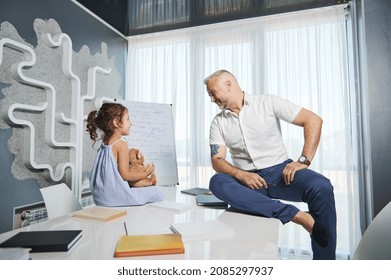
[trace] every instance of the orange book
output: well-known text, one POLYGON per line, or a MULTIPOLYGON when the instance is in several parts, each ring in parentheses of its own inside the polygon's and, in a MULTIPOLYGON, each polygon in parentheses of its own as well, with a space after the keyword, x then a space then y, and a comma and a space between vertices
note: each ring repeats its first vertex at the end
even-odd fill
POLYGON ((180 254, 184 253, 184 245, 180 234, 157 234, 155 235, 124 235, 120 237, 119 241, 115 250, 115 257, 145 256, 151 255, 174 254, 180 254))
POLYGON ((97 206, 94 206, 92 207, 77 211, 73 213, 73 217, 78 218, 88 219, 102 221, 106 222, 120 217, 128 215, 126 210, 122 210, 110 208, 101 207, 97 206))

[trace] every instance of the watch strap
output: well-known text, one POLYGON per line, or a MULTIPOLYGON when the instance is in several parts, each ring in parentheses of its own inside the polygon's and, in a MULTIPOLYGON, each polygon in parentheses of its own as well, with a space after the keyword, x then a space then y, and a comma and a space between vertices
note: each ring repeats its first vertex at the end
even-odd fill
POLYGON ((298 158, 300 159, 298 160, 299 162, 308 166, 312 163, 311 162, 307 157, 308 156, 302 155, 298 158))

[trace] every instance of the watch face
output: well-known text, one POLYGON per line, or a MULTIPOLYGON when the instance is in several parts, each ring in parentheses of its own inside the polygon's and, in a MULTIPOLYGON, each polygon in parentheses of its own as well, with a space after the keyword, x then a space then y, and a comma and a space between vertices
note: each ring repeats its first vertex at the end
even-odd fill
POLYGON ((304 156, 300 156, 299 161, 301 163, 305 163, 306 161, 306 157, 304 156))

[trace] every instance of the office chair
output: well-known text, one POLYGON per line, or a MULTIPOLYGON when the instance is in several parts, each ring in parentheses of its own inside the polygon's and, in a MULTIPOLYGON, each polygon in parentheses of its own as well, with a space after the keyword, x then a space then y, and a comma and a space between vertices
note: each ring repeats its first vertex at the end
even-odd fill
POLYGON ((54 218, 74 212, 83 209, 81 205, 67 185, 63 183, 54 185, 40 189, 47 210, 48 218, 50 219, 54 218))
POLYGON ((391 202, 389 202, 375 217, 366 230, 363 235, 353 256, 352 260, 391 260, 391 244, 390 240, 391 234, 391 202))

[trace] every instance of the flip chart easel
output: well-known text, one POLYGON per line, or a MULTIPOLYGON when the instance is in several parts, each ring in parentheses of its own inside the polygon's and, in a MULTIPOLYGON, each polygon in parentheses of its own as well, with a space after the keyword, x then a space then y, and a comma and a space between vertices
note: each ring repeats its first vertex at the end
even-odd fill
POLYGON ((157 185, 163 186, 168 185, 179 185, 178 176, 175 142, 175 135, 172 108, 172 104, 167 104, 147 102, 143 102, 123 100, 115 100, 128 108, 132 126, 129 136, 125 140, 127 141, 129 148, 135 148, 140 150, 144 155, 146 164, 152 162, 155 166, 155 168, 158 179, 157 185))

